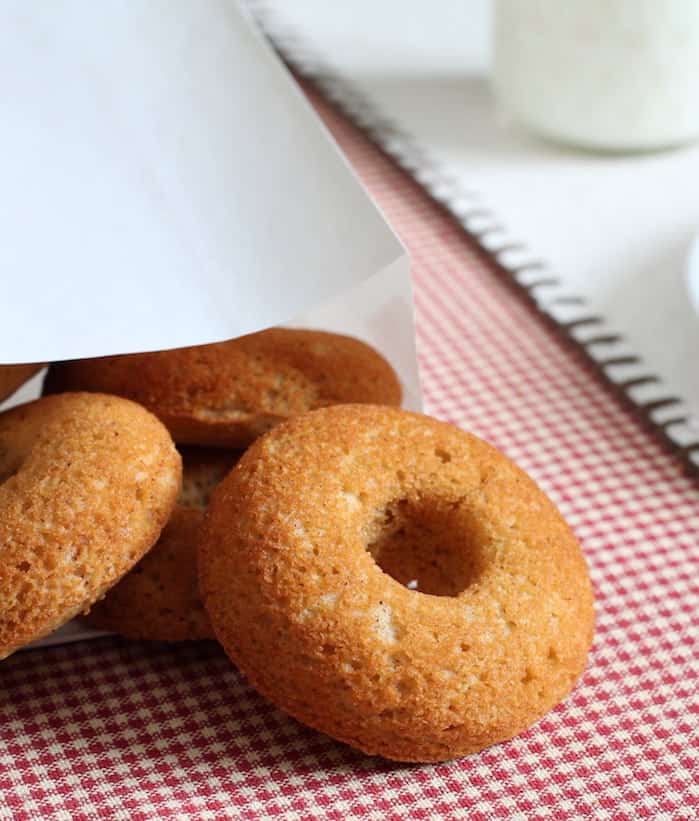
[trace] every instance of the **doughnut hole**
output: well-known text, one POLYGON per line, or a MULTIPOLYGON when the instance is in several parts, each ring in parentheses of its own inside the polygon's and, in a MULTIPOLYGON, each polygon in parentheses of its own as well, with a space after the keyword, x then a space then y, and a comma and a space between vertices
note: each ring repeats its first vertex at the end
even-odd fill
POLYGON ((366 548, 382 571, 404 586, 421 593, 454 598, 477 581, 488 563, 487 541, 481 527, 463 503, 422 496, 416 499, 405 498, 394 501, 378 512, 368 530, 366 548))

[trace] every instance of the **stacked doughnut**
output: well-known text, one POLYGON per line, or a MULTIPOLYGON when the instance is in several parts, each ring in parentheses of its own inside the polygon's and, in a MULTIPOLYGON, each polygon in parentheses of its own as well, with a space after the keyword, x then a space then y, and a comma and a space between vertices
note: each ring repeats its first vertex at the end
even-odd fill
MULTIPOLYGON (((473 752, 523 731, 566 696, 584 668, 594 628, 591 586, 579 545, 559 513, 535 483, 492 446, 446 423, 400 410, 401 388, 395 372, 380 354, 358 339, 317 331, 273 329, 224 343, 169 351, 54 364, 48 369, 43 398, 0 415, 0 540, 7 560, 0 567, 0 656, 4 656, 82 612, 93 625, 133 638, 176 641, 215 638, 255 688, 296 718, 368 753, 404 761, 440 761, 473 752)), ((0 386, 16 387, 18 376, 0 371, 0 386)))

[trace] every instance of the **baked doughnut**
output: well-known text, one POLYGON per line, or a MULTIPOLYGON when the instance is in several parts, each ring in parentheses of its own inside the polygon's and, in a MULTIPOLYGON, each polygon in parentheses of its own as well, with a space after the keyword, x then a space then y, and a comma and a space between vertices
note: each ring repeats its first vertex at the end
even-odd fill
POLYGON ((85 619, 91 626, 117 633, 130 639, 169 641, 199 640, 215 638, 198 591, 196 556, 199 529, 210 494, 239 458, 240 453, 208 448, 182 448, 183 466, 183 482, 178 504, 158 541, 133 569, 106 593, 105 597, 94 605, 85 619))
POLYGON ((0 659, 5 657, 21 646, 43 636, 86 609, 138 561, 158 537, 173 508, 181 481, 181 460, 166 429, 148 411, 125 399, 98 394, 68 394, 44 398, 12 409, 0 415, 0 544, 3 550, 0 565, 0 659))
POLYGON ((228 654, 261 693, 301 721, 367 753, 403 761, 440 761, 468 754, 523 731, 565 697, 584 668, 593 632, 593 601, 587 568, 576 539, 552 503, 529 477, 493 447, 445 422, 393 408, 355 405, 323 408, 284 423, 255 442, 213 494, 202 531, 199 555, 200 589, 216 635, 228 654))
POLYGON ((84 620, 93 627, 117 633, 127 638, 138 640, 179 641, 215 638, 198 592, 196 561, 196 547, 203 511, 177 506, 158 541, 133 569, 106 593, 105 597, 94 605, 84 620))
POLYGON ((350 337, 317 331, 274 328, 223 343, 159 352, 74 361, 51 366, 45 385, 46 392, 53 393, 68 390, 96 390, 124 396, 144 405, 163 421, 178 444, 209 445, 243 449, 259 435, 284 419, 323 405, 348 402, 362 402, 400 405, 401 389, 395 372, 379 353, 365 343, 350 337))
POLYGON ((44 367, 44 364, 21 364, 19 365, 0 365, 0 401, 10 396, 36 373, 44 367))

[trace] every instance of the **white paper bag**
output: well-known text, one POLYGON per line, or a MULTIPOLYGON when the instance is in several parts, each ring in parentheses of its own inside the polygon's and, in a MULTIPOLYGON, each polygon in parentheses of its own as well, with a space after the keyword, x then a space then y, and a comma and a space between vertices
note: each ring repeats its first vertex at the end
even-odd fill
MULTIPOLYGON (((401 375, 407 407, 420 408, 408 259, 404 249, 362 187, 282 64, 237 5, 229 0, 102 0, 54 0, 50 4, 8 0, 0 5, 0 270, 3 274, 0 307, 0 362, 10 364, 156 350, 219 341, 284 322, 356 335, 381 350, 401 375)), ((89 635, 69 625, 44 644, 89 635)), ((12 405, 38 394, 38 377, 11 399, 12 405)))

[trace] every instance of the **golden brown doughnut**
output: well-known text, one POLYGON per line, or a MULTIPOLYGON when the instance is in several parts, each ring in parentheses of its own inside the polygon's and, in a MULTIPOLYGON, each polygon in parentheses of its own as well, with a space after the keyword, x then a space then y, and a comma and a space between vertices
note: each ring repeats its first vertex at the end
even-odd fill
POLYGON ((565 697, 584 668, 593 632, 593 601, 586 564, 574 536, 550 500, 527 475, 493 447, 451 425, 393 408, 355 405, 320 409, 284 423, 255 442, 213 494, 202 531, 199 555, 200 589, 216 635, 230 657, 263 695, 301 721, 368 753, 403 761, 440 761, 468 754, 523 731, 565 697))
POLYGON ((0 565, 0 659, 5 657, 21 646, 43 636, 86 609, 135 564, 158 537, 173 508, 181 481, 181 460, 165 427, 145 409, 125 399, 97 394, 66 394, 33 401, 0 414, 0 544, 3 550, 0 565))
POLYGON ((203 511, 177 506, 158 541, 133 569, 128 573, 94 605, 84 620, 93 627, 117 633, 127 638, 138 640, 177 641, 215 638, 198 591, 196 561, 196 547, 203 511))
POLYGON ((36 373, 44 367, 44 364, 21 364, 19 365, 0 365, 0 401, 10 396, 36 373))
POLYGON ((140 640, 176 641, 215 638, 198 591, 196 556, 199 528, 211 493, 239 458, 240 453, 208 448, 185 447, 181 449, 183 461, 183 482, 177 506, 158 541, 139 563, 97 602, 85 619, 93 627, 118 633, 128 638, 140 640))
POLYGON ((118 356, 51 365, 45 385, 46 392, 53 393, 68 390, 96 390, 124 396, 141 403, 161 419, 179 444, 209 445, 243 449, 259 435, 280 421, 316 407, 343 402, 361 402, 400 405, 401 389, 395 372, 380 354, 363 342, 350 337, 317 331, 274 328, 222 343, 153 353, 118 356))

